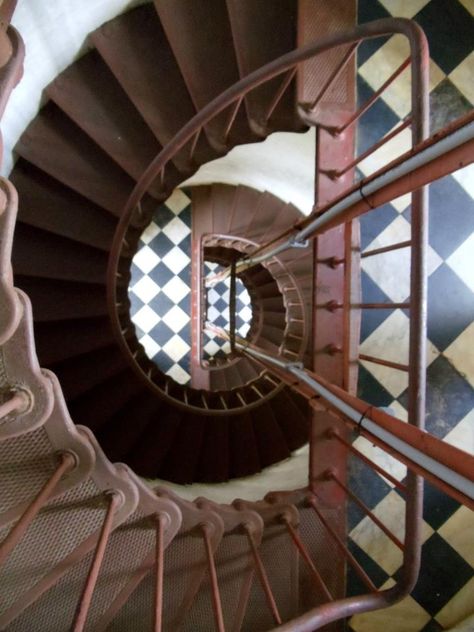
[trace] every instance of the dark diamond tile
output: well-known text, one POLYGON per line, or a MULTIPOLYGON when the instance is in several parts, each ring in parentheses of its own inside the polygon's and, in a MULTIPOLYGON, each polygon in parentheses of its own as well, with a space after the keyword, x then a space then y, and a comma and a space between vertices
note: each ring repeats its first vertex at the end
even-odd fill
POLYGON ((176 245, 162 232, 161 232, 153 238, 148 245, 158 256, 163 257, 176 245))
POLYGON ((178 216, 187 226, 191 228, 192 222, 191 215, 192 211, 192 207, 190 203, 189 205, 184 208, 178 215, 178 216))
MULTIPOLYGON (((472 408, 474 404, 474 391, 468 383, 443 356, 439 356, 427 369, 426 429, 430 433, 443 439, 472 408)), ((398 398, 404 407, 408 407, 407 390, 398 398)))
POLYGON ((228 290, 229 289, 226 283, 225 282, 221 282, 212 288, 216 291, 215 292, 221 296, 223 296, 228 290))
MULTIPOLYGON (((474 574, 473 568, 445 541, 435 532, 424 544, 422 548, 421 570, 418 582, 410 595, 432 616, 436 615, 466 583, 474 574)), ((398 580, 399 570, 395 576, 398 580)))
POLYGON ((446 494, 440 491, 429 483, 425 483, 423 515, 424 519, 433 529, 437 530, 459 509, 460 504, 451 498, 446 494))
MULTIPOLYGON (((191 332, 191 328, 190 324, 186 324, 178 333, 181 339, 188 343, 190 345, 191 345, 192 339, 191 332)), ((181 360, 180 363, 181 365, 181 360)))
POLYGON ((446 264, 442 264, 428 279, 428 324, 427 329, 428 337, 440 351, 444 351, 466 328, 471 323, 474 312, 474 295, 459 277, 446 264))
POLYGON ((171 359, 162 349, 154 356, 153 361, 160 370, 164 373, 170 369, 175 363, 173 359, 171 359))
POLYGON ((132 290, 130 293, 129 291, 130 308, 130 312, 131 316, 134 316, 145 304, 132 290))
POLYGON ((157 225, 161 229, 165 227, 175 216, 173 212, 165 204, 161 204, 155 212, 153 216, 153 220, 157 225))
POLYGON ((445 628, 438 623, 435 619, 431 619, 420 631, 421 632, 442 632, 445 628))
MULTIPOLYGON (((357 150, 359 155, 371 147, 378 141, 391 129, 397 124, 400 120, 382 99, 378 99, 371 107, 361 118, 357 130, 357 150)), ((357 94, 359 106, 366 102, 374 93, 374 92, 362 77, 358 75, 357 80, 357 94)))
POLYGON ((393 401, 393 397, 390 394, 363 365, 359 365, 358 392, 358 397, 374 406, 381 407, 388 406, 393 401))
POLYGON ((145 333, 141 328, 136 325, 132 323, 134 327, 136 338, 139 339, 145 335, 145 333))
POLYGON ((398 215, 398 213, 391 204, 386 204, 375 210, 365 214, 360 219, 361 243, 361 249, 365 250, 374 239, 379 235, 395 220, 398 215))
MULTIPOLYGON (((352 492, 359 498, 371 509, 375 507, 392 489, 373 469, 364 462, 354 456, 350 458, 348 468, 348 476, 349 486, 352 492)), ((349 524, 349 531, 356 525, 354 524, 349 524)), ((356 524, 361 520, 359 519, 356 524)))
MULTIPOLYGON (((360 338, 362 342, 386 320, 394 310, 384 309, 363 309, 361 319, 361 333, 360 338)), ((361 272, 361 282, 362 298, 363 302, 390 302, 389 298, 381 289, 370 277, 363 269, 361 272)))
POLYGON ((182 299, 178 305, 179 307, 189 315, 191 315, 191 294, 189 293, 182 299))
POLYGON ((161 346, 165 345, 169 340, 173 337, 174 333, 163 321, 161 321, 150 330, 149 335, 155 342, 161 346))
MULTIPOLYGON (((358 5, 358 23, 360 24, 383 18, 390 17, 390 15, 384 7, 376 0, 359 0, 358 5)), ((368 40, 360 44, 357 53, 357 65, 359 67, 377 51, 388 38, 378 38, 376 39, 368 40)))
POLYGON ((179 248, 189 256, 191 256, 191 234, 189 234, 181 240, 178 244, 179 248))
MULTIPOLYGON (((389 579, 389 575, 369 556, 356 543, 349 539, 348 542, 348 548, 361 567, 372 581, 376 587, 380 587, 389 579)), ((367 588, 349 563, 347 569, 347 597, 363 594, 367 593, 367 588)))
POLYGON ((144 275, 143 271, 132 261, 130 268, 131 280, 129 285, 133 285, 139 281, 144 275))
POLYGON ((430 56, 447 75, 455 68, 471 53, 474 29, 474 20, 468 11, 456 0, 431 0, 414 18, 423 29, 428 38, 430 50, 430 56))
POLYGON ((221 316, 219 316, 214 320, 214 324, 219 327, 224 328, 228 326, 228 320, 225 318, 221 316))
POLYGON ((153 310, 161 317, 162 317, 174 306, 174 302, 167 297, 165 293, 160 292, 157 296, 153 298, 148 305, 153 310))
POLYGON ((455 180, 451 175, 431 183, 429 198, 429 243, 438 253, 442 257, 446 259, 469 237, 474 230, 474 201, 455 180))
POLYGON ((190 286, 191 282, 191 262, 183 268, 179 273, 177 276, 185 283, 190 286))
POLYGON ((219 298, 214 304, 215 309, 222 313, 223 312, 228 308, 228 303, 221 298, 219 298))
POLYGON ((162 289, 166 284, 174 275, 174 274, 163 262, 159 262, 155 268, 151 270, 148 276, 162 289))
POLYGON ((430 94, 430 129, 431 133, 438 131, 449 123, 467 112, 471 110, 471 105, 468 101, 450 80, 446 77, 430 94))

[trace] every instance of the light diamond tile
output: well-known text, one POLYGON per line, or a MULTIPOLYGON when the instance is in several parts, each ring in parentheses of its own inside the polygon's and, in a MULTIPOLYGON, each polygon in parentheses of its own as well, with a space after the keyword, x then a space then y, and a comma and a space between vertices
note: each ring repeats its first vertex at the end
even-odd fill
POLYGON ((175 217, 168 223, 164 227, 162 231, 175 245, 179 244, 182 240, 190 234, 191 230, 179 217, 175 217))
POLYGON ((173 302, 178 303, 186 296, 189 294, 190 290, 189 286, 184 283, 179 277, 174 277, 161 289, 173 302))
POLYGON ((473 455, 474 455, 474 410, 471 410, 446 436, 443 440, 452 445, 473 455))
MULTIPOLYGON (((409 338, 409 318, 400 310, 396 310, 360 345, 360 353, 402 364, 408 364, 409 338)), ((361 361, 364 366, 390 393, 395 399, 408 387, 408 376, 406 372, 366 361, 361 361)), ((439 353, 431 342, 427 340, 427 366, 437 358, 439 353)))
POLYGON ((241 310, 238 314, 243 320, 248 322, 251 320, 252 316, 252 311, 250 307, 246 306, 241 310))
POLYGON ((166 205, 171 211, 177 215, 189 205, 191 201, 189 197, 180 189, 175 189, 170 197, 166 201, 166 205))
POLYGON ((160 259, 158 255, 148 246, 145 246, 138 251, 133 258, 133 262, 140 270, 146 274, 148 273, 159 263, 160 259))
POLYGON ((411 18, 417 14, 430 0, 378 0, 392 16, 397 17, 411 18))
POLYGON ((212 323, 213 322, 219 317, 220 313, 214 306, 210 305, 207 311, 207 320, 212 323))
POLYGON ((190 347, 179 335, 175 334, 165 345, 163 345, 162 349, 173 361, 177 363, 190 351, 190 347))
MULTIPOLYGON (((403 62, 409 55, 409 45, 407 40, 401 33, 393 36, 370 57, 359 69, 359 73, 374 91, 378 90, 386 80, 403 62)), ((387 89, 382 95, 383 99, 400 118, 404 118, 411 110, 410 88, 411 80, 411 68, 407 68, 387 89)), ((439 67, 430 58, 430 92, 444 79, 445 75, 439 67)))
MULTIPOLYGON (((410 248, 393 251, 362 259, 362 267, 373 280, 393 302, 404 302, 409 295, 410 291, 410 248)), ((411 236, 411 228, 409 223, 404 217, 399 216, 367 246, 366 250, 370 250, 409 240, 411 236)), ((428 275, 432 274, 441 264, 442 260, 436 252, 428 245, 427 254, 428 275)))
POLYGON ((240 336, 244 338, 247 336, 248 332, 250 329, 250 325, 248 324, 244 324, 239 328, 237 332, 240 336))
POLYGON ((437 531, 457 552, 460 556, 474 568, 474 512, 462 505, 437 531))
MULTIPOLYGON (((431 617, 410 595, 395 605, 387 608, 372 612, 365 613, 353 616, 350 620, 351 628, 356 632, 401 632, 412 632, 422 630, 429 621, 431 617)), ((388 580, 382 587, 382 589, 387 589, 393 586, 393 580, 388 580)))
POLYGON ((161 348, 159 344, 151 337, 147 334, 141 337, 139 341, 144 348, 146 355, 151 359, 159 352, 161 348))
POLYGON ((470 14, 474 16, 474 0, 459 0, 461 3, 470 14))
MULTIPOLYGON (((359 168, 365 176, 368 176, 404 153, 410 150, 412 146, 411 136, 411 132, 410 128, 405 128, 393 138, 380 147, 380 148, 359 164, 359 168)), ((398 123, 389 133, 398 127, 398 123)))
POLYGON ((176 275, 180 273, 184 268, 190 264, 191 260, 189 256, 179 247, 175 246, 162 258, 162 262, 176 275))
POLYGON ((160 317, 148 306, 146 305, 140 309, 132 318, 133 323, 139 327, 143 332, 147 333, 160 321, 160 317))
POLYGON ((159 287, 149 276, 145 275, 131 288, 131 291, 141 299, 145 303, 149 302, 159 293, 160 289, 159 287))
POLYGON ((393 416, 394 416, 402 421, 407 421, 408 417, 408 411, 396 400, 394 400, 390 405, 389 407, 392 411, 393 416))
POLYGON ((179 332, 184 326, 190 322, 190 316, 183 310, 177 305, 175 305, 162 317, 162 321, 175 333, 179 332))
MULTIPOLYGON (((407 470, 406 466, 383 450, 373 444, 364 437, 360 436, 353 442, 353 446, 395 478, 396 480, 401 481, 405 478, 407 470)), ((394 488, 394 484, 384 477, 381 478, 391 487, 394 488)))
MULTIPOLYGON (((367 515, 350 533, 350 537, 382 568, 390 575, 393 575, 403 562, 403 553, 379 528, 367 515)), ((396 491, 390 491, 372 511, 396 537, 403 542, 405 527, 405 502, 396 491)), ((422 543, 433 534, 433 529, 423 520, 421 532, 422 543)))
POLYGON ((207 300, 208 304, 212 306, 213 305, 219 300, 220 296, 220 295, 214 288, 210 288, 207 292, 207 300))
POLYGON ((473 321, 444 352, 445 356, 474 388, 474 323, 473 321))
POLYGON ((474 614, 473 602, 474 588, 474 576, 465 584, 461 590, 457 592, 453 598, 444 606, 440 612, 436 614, 435 619, 442 625, 444 629, 454 632, 472 632, 474 629, 474 616, 469 616, 474 614))
POLYGON ((166 371, 166 375, 170 376, 176 382, 180 384, 186 384, 190 381, 191 377, 189 373, 183 369, 180 365, 175 364, 166 371))
POLYGON ((143 243, 148 244, 153 238, 157 236, 160 231, 160 229, 156 223, 152 221, 145 229, 141 235, 140 238, 143 243))
POLYGON ((463 168, 458 170, 452 174, 453 178, 459 183, 470 197, 474 199, 474 163, 463 168))
POLYGON ((216 340, 210 340, 209 342, 204 345, 204 352, 210 356, 212 356, 216 354, 221 348, 215 341, 216 340))
POLYGON ((446 262, 451 268, 464 282, 474 293, 474 233, 472 233, 464 243, 456 249, 452 255, 448 258, 446 262))
POLYGON ((474 51, 469 55, 448 75, 450 80, 456 87, 467 99, 472 104, 474 104, 474 51))

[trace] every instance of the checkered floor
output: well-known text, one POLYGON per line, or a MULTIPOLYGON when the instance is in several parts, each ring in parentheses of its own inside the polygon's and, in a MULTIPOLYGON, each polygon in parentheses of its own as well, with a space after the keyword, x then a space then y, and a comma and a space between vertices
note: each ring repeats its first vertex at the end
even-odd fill
MULTIPOLYGON (((465 450, 474 451, 474 178, 472 166, 434 183, 430 188, 428 322, 427 431, 465 450)), ((427 485, 424 506, 422 571, 413 595, 389 610, 354 617, 349 624, 354 632, 435 632, 449 628, 474 613, 474 514, 427 485)), ((468 0, 359 0, 359 21, 364 22, 392 15, 413 18, 424 28, 430 44, 431 131, 435 131, 472 108, 474 101, 474 1, 468 0)), ((402 560, 400 550, 364 516, 351 506, 349 517, 350 540, 353 551, 378 586, 389 586, 397 576, 402 560)), ((408 360, 408 316, 403 310, 364 310, 362 320, 361 353, 404 363, 408 360)), ((409 251, 401 250, 362 260, 362 290, 364 302, 405 302, 409 294, 409 251)), ((407 56, 407 45, 400 35, 383 40, 373 40, 360 46, 358 61, 358 98, 361 103, 371 96, 389 75, 407 56)), ((358 153, 362 152, 400 123, 410 110, 409 75, 406 70, 363 118, 358 133, 358 153)), ((352 462, 351 479, 353 489, 388 527, 403 538, 402 515, 405 507, 402 497, 392 485, 364 465, 352 462)), ((390 407, 397 417, 407 419, 407 378, 405 373, 364 361, 360 367, 359 396, 374 405, 390 407)), ((410 239, 410 198, 404 196, 365 216, 361 221, 362 250, 368 250, 410 239)), ((371 157, 360 164, 360 175, 365 176, 409 147, 410 133, 408 128, 371 157)), ((354 444, 403 481, 406 469, 361 438, 357 438, 354 444)), ((349 585, 353 595, 365 590, 351 574, 349 585)))
MULTIPOLYGON (((230 327, 229 310, 230 278, 207 290, 207 321, 223 329, 228 331, 230 327)), ((245 338, 250 328, 252 317, 251 300, 248 292, 242 281, 236 278, 236 316, 235 331, 240 337, 245 338)), ((203 346, 203 358, 208 361, 214 358, 224 357, 230 353, 230 343, 219 338, 209 331, 205 331, 203 346)), ((210 276, 224 269, 219 264, 205 261, 205 275, 210 276)))
POLYGON ((184 191, 177 189, 166 202, 157 208, 152 221, 141 236, 139 248, 132 261, 129 295, 131 306, 131 319, 135 326, 137 337, 148 355, 162 371, 179 383, 186 385, 190 380, 191 324, 190 312, 191 302, 191 258, 191 213, 190 200, 184 191))

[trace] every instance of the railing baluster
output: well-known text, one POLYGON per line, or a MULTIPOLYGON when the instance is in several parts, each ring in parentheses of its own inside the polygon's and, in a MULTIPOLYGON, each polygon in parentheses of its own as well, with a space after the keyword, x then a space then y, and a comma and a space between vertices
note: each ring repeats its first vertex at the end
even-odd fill
POLYGON ((297 549, 309 568, 314 581, 317 586, 324 594, 328 601, 333 601, 333 598, 316 567, 311 559, 305 546, 294 528, 291 524, 289 518, 283 515, 282 519, 297 549))
POLYGON ((202 128, 199 128, 195 134, 192 140, 189 153, 189 160, 191 160, 192 161, 196 148, 201 132, 202 128))
POLYGON ((204 522, 201 526, 201 528, 203 535, 206 553, 209 574, 211 582, 212 594, 212 602, 215 618, 216 628, 218 632, 225 632, 225 628, 223 616, 222 607, 215 563, 210 536, 210 526, 204 522))
POLYGON ((362 360, 377 364, 402 371, 407 372, 409 371, 409 366, 407 365, 390 361, 364 354, 359 354, 359 360, 362 360))
POLYGON ((387 88, 411 63, 411 56, 409 56, 395 71, 373 95, 349 118, 344 125, 339 127, 334 131, 338 134, 343 132, 360 119, 363 115, 381 95, 387 88))
POLYGON ((341 443, 358 458, 363 461, 369 466, 375 470, 381 475, 392 483, 396 487, 402 492, 406 493, 406 486, 381 467, 376 463, 368 458, 361 452, 355 448, 348 442, 340 436, 337 432, 332 431, 328 433, 328 437, 337 439, 341 443))
POLYGON ((410 302, 405 302, 403 303, 366 303, 354 304, 353 307, 363 309, 410 309, 410 302))
POLYGON ((330 478, 336 482, 339 486, 367 515, 387 536, 400 550, 404 551, 404 546, 402 543, 378 518, 367 506, 364 502, 353 493, 333 472, 329 473, 330 478))
POLYGON ((255 543, 250 525, 243 525, 248 538, 252 554, 259 579, 267 600, 268 606, 272 614, 275 623, 279 625, 282 621, 269 581, 267 574, 262 561, 257 547, 255 543))
POLYGON ((315 499, 310 497, 308 501, 310 505, 313 509, 321 522, 336 543, 338 547, 342 552, 345 558, 347 558, 354 570, 365 584, 371 591, 377 591, 376 587, 368 576, 339 536, 334 530, 317 507, 315 499))
POLYGON ((0 420, 12 413, 22 411, 28 404, 27 398, 25 394, 20 391, 16 391, 7 401, 0 405, 0 420))
POLYGON ((236 118, 239 109, 243 100, 244 96, 242 94, 237 100, 234 105, 228 120, 224 133, 224 142, 227 143, 229 135, 236 118))
POLYGON ((155 583, 154 606, 154 632, 161 632, 162 628, 163 594, 164 562, 164 531, 165 519, 163 515, 159 514, 156 518, 156 538, 155 561, 155 583))
POLYGON ((350 46, 344 55, 341 61, 335 70, 331 74, 324 85, 320 92, 308 109, 310 112, 314 112, 317 106, 323 98, 328 90, 339 77, 342 72, 349 61, 355 52, 360 42, 356 42, 350 46))
POLYGON ((271 102, 264 117, 265 124, 267 123, 279 103, 285 92, 295 75, 298 67, 294 67, 289 69, 280 85, 271 102))
POLYGON ((406 240, 408 241, 400 242, 395 244, 366 251, 360 254, 361 258, 369 257, 400 249, 406 248, 411 246, 411 240, 406 240))
POLYGON ((76 612, 72 629, 72 632, 82 632, 85 626, 87 617, 93 594, 105 553, 106 548, 111 532, 115 512, 121 501, 121 495, 114 491, 107 492, 109 502, 105 517, 94 553, 94 555, 76 612))
POLYGON ((57 484, 60 480, 68 471, 74 467, 76 460, 73 453, 65 452, 60 455, 60 462, 52 475, 29 506, 25 511, 0 545, 0 566, 4 563, 12 551, 22 538, 36 516, 49 499, 57 484))
POLYGON ((376 151, 385 144, 391 140, 405 129, 410 126, 412 121, 410 116, 399 125, 367 150, 358 156, 342 169, 336 171, 331 174, 333 177, 338 178, 342 176, 356 166, 365 159, 376 151))

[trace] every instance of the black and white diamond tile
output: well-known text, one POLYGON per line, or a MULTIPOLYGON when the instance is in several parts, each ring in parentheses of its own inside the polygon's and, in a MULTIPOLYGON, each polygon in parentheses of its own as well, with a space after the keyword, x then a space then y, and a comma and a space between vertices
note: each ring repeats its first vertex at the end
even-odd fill
MULTIPOLYGON (((432 184, 430 191, 428 270, 427 430, 464 450, 474 453, 474 248, 474 169, 472 165, 432 184)), ((435 632, 448 629, 474 614, 474 514, 427 485, 424 504, 422 564, 419 582, 411 596, 390 609, 352 617, 348 628, 356 632, 435 632)), ((474 100, 474 1, 466 0, 359 0, 359 22, 393 16, 412 18, 426 31, 430 47, 430 80, 431 130, 435 131, 473 108, 474 100)), ((401 560, 401 551, 356 508, 349 509, 349 541, 362 565, 378 587, 388 587, 397 579, 401 560)), ((397 310, 363 310, 360 347, 363 353, 406 364, 408 348, 408 312, 397 310)), ((362 294, 364 302, 405 302, 409 297, 409 253, 406 249, 362 260, 362 294)), ((408 68, 362 118, 357 135, 358 153, 362 153, 373 143, 399 125, 410 110, 409 72, 408 68)), ((388 76, 409 54, 401 35, 363 43, 358 52, 358 95, 360 103, 371 97, 388 76)), ((380 519, 399 536, 403 537, 404 500, 393 484, 376 473, 350 462, 350 484, 380 519)), ((407 420, 406 374, 364 361, 360 366, 359 396, 373 405, 388 408, 401 420, 407 420)), ((404 196, 363 217, 361 221, 361 250, 370 250, 410 238, 410 196, 404 196)), ((406 129, 359 165, 359 177, 369 174, 410 147, 410 130, 406 129)), ((406 467, 361 437, 355 437, 355 446, 400 481, 406 477, 406 467)), ((357 578, 349 574, 349 594, 356 594, 357 578)))
POLYGON ((132 261, 129 294, 131 305, 131 319, 135 326, 138 339, 150 359, 157 365, 159 369, 179 383, 184 384, 190 382, 191 321, 190 317, 191 265, 190 252, 191 218, 190 199, 184 191, 177 189, 168 200, 157 208, 150 223, 141 236, 138 250, 132 261))
MULTIPOLYGON (((230 278, 207 290, 206 302, 207 306, 206 318, 208 322, 228 331, 230 327, 229 302, 230 298, 230 278)), ((240 337, 245 338, 250 328, 252 318, 251 299, 246 287, 240 279, 236 277, 236 306, 235 333, 240 337)), ((203 348, 203 358, 207 360, 218 357, 223 357, 230 353, 230 343, 219 338, 209 330, 204 333, 203 348)), ((210 276, 220 271, 224 268, 215 262, 204 261, 205 276, 210 276)))

